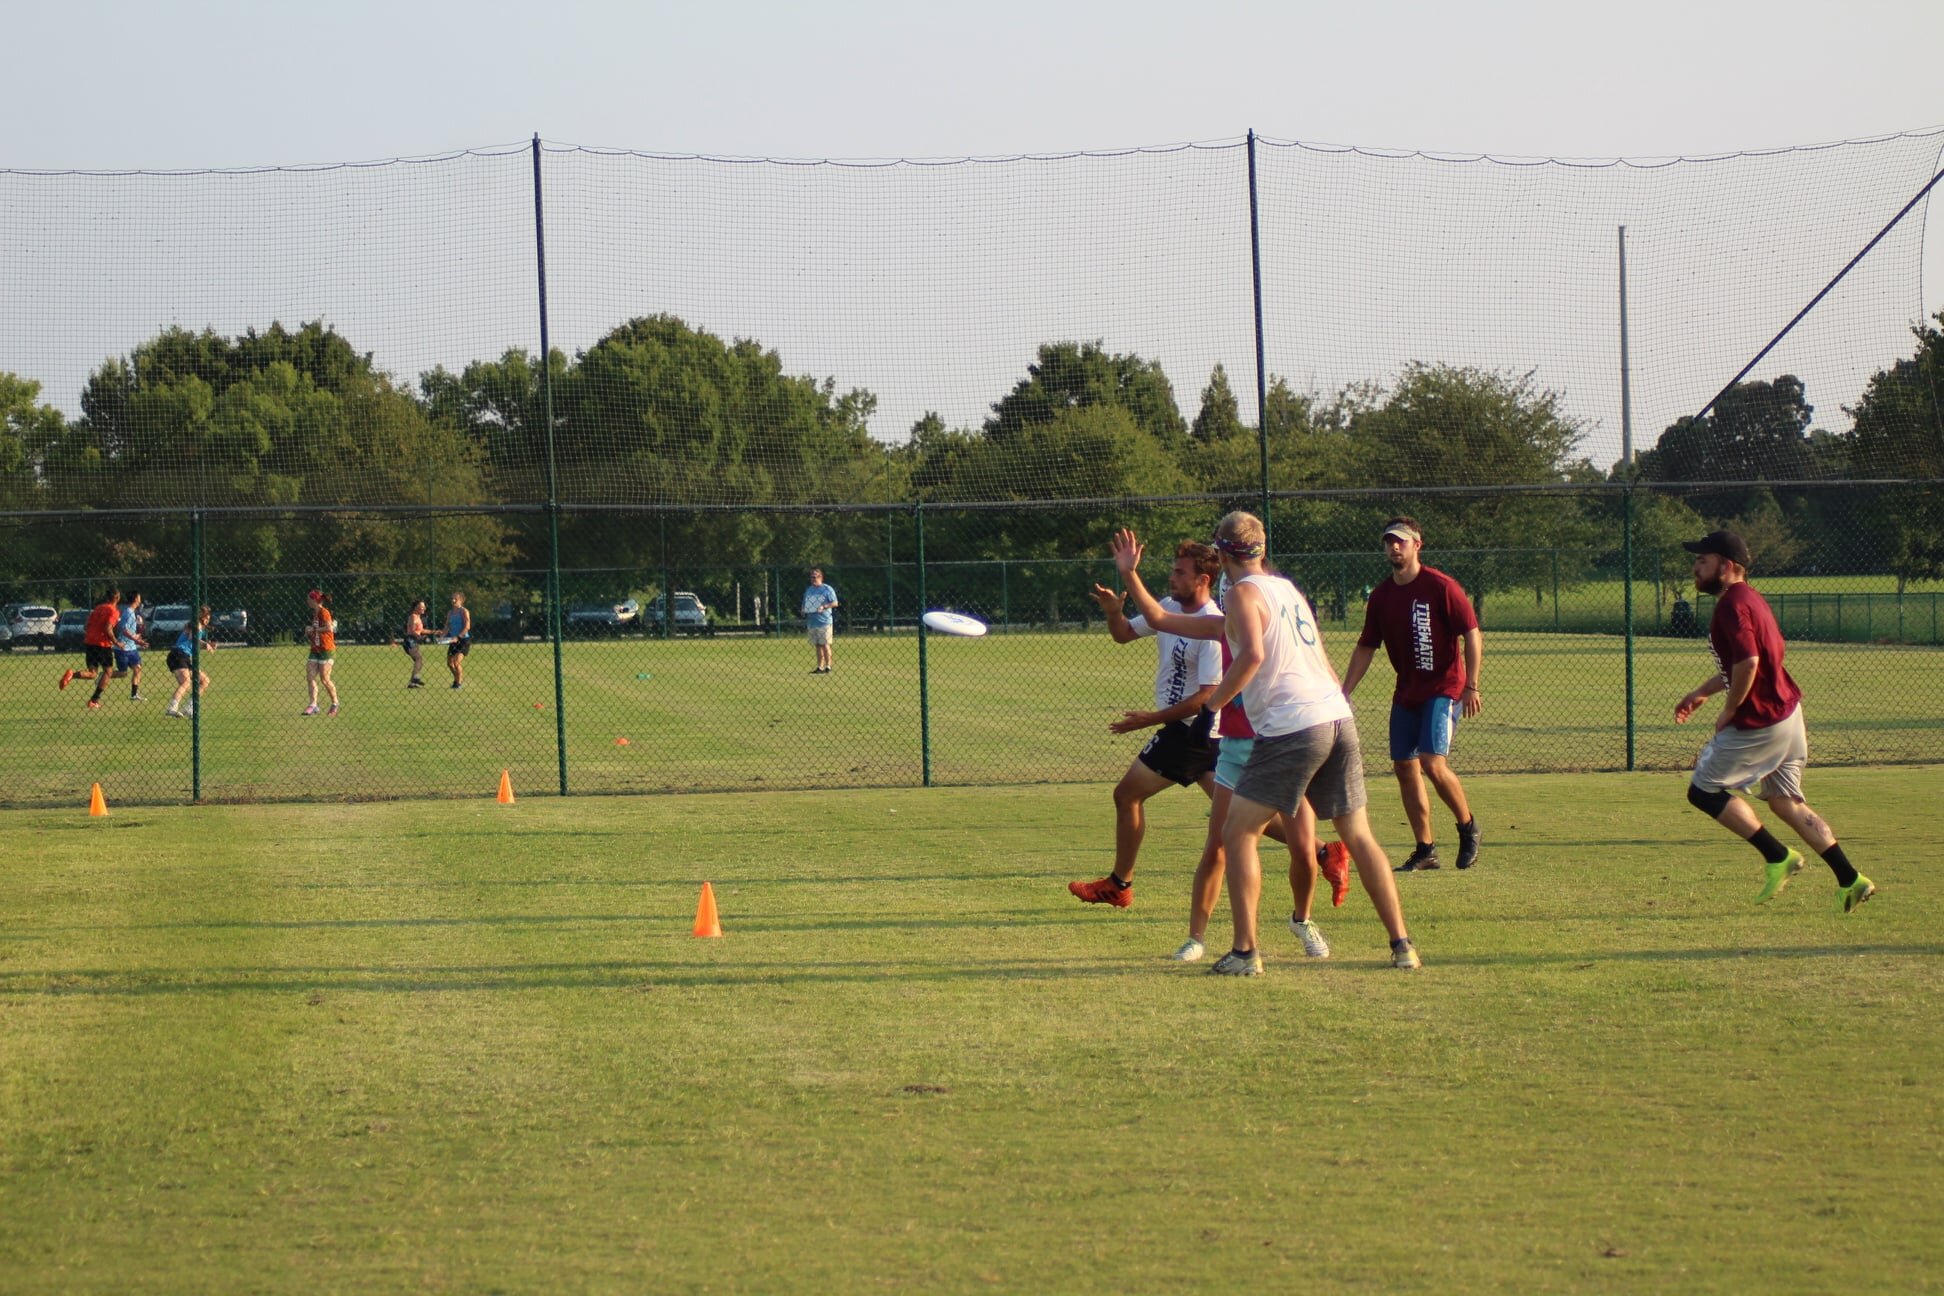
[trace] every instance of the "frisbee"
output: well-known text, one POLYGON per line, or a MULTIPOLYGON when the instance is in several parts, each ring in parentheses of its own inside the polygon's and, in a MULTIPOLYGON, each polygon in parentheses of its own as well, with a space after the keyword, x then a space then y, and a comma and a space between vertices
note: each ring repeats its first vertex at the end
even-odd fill
POLYGON ((978 637, 987 634, 987 624, 964 614, 940 610, 934 610, 924 613, 922 620, 929 629, 944 634, 962 637, 978 637))

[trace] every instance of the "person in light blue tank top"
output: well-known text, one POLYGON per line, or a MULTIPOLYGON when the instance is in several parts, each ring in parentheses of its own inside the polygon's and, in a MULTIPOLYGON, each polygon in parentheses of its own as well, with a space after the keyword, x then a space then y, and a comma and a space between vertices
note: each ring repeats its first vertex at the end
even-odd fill
POLYGON ((174 718, 185 718, 193 712, 196 702, 184 702, 194 678, 196 698, 200 699, 210 683, 207 673, 196 669, 197 643, 205 653, 215 647, 207 640, 207 631, 211 618, 211 608, 204 606, 199 609, 193 622, 184 626, 168 653, 167 664, 176 681, 176 687, 164 715, 174 718))

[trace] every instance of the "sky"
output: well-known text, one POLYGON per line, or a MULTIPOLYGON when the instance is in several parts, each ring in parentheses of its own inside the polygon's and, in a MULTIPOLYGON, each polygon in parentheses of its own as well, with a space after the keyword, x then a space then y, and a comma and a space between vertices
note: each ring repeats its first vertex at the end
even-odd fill
MULTIPOLYGON (((1836 141, 1944 125, 1935 52, 1944 46, 1941 0, 1637 0, 1624 6, 1500 0, 1472 4, 1117 0, 1113 3, 989 0, 977 5, 847 0, 824 3, 505 3, 500 0, 343 0, 326 7, 247 2, 39 4, 5 2, 11 57, 0 91, 0 168, 169 170, 364 161, 520 143, 537 133, 550 143, 739 157, 856 159, 988 157, 1232 140, 1253 129, 1273 139, 1511 157, 1663 158, 1836 141)), ((1944 307, 1944 203, 1930 217, 1923 299, 1930 312, 1944 307)))

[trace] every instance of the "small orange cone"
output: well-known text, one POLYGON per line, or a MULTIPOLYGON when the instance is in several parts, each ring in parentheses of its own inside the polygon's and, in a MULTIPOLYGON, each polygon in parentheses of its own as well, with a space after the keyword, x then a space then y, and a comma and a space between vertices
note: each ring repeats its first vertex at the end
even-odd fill
POLYGON ((498 788, 496 800, 500 804, 515 804, 515 798, 510 781, 510 771, 503 769, 498 788))
POLYGON ((719 938, 723 936, 711 883, 703 882, 692 935, 696 937, 719 938))
POLYGON ((107 816, 109 812, 103 795, 101 786, 97 781, 92 787, 88 814, 92 817, 102 817, 107 816))

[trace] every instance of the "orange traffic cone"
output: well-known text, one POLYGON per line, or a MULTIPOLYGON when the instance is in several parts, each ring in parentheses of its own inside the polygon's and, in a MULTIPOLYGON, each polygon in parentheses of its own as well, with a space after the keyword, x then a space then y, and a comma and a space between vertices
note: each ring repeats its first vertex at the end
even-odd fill
POLYGON ((503 769, 497 792, 496 800, 500 804, 515 804, 515 798, 510 781, 510 771, 503 769))
POLYGON ((703 882, 692 934, 697 937, 719 938, 723 936, 711 883, 703 882))
POLYGON ((109 814, 102 791, 101 785, 97 782, 92 787, 88 814, 92 817, 103 817, 109 814))

